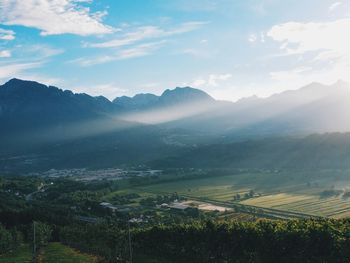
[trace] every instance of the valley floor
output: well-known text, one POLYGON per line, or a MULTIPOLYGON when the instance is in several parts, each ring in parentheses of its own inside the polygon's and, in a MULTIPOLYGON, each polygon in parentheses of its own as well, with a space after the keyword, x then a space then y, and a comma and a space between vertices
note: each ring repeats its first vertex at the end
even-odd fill
POLYGON ((243 212, 248 212, 281 218, 292 218, 325 217, 339 219, 349 217, 350 213, 350 204, 349 191, 350 181, 341 179, 337 180, 329 180, 325 179, 327 174, 333 179, 335 171, 326 171, 321 178, 311 177, 308 179, 283 182, 283 178, 290 177, 288 178, 302 177, 303 173, 297 173, 287 172, 274 175, 267 173, 260 174, 246 173, 224 176, 193 179, 194 180, 182 180, 171 182, 138 187, 121 191, 127 193, 131 192, 145 195, 168 194, 176 192, 179 195, 188 199, 187 203, 193 202, 197 208, 210 210, 216 207, 218 211, 229 211, 233 209, 243 212), (282 177, 279 183, 270 183, 272 177, 282 177))

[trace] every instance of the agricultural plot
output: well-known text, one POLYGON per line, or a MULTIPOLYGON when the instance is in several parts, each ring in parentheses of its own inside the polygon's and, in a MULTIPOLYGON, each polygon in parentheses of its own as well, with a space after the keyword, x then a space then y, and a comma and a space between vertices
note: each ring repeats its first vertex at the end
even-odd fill
POLYGON ((321 198, 317 195, 281 194, 274 194, 256 198, 246 200, 242 202, 243 204, 275 209, 288 211, 299 212, 317 216, 340 218, 348 216, 350 211, 350 199, 346 199, 341 197, 321 198))
POLYGON ((168 183, 152 185, 138 188, 141 190, 146 192, 155 193, 172 193, 176 192, 181 195, 207 199, 221 201, 225 202, 232 201, 236 194, 244 195, 244 194, 249 192, 250 188, 243 185, 235 184, 235 176, 223 176, 221 177, 214 177, 192 180, 185 180, 168 183))
POLYGON ((320 193, 328 187, 326 183, 311 185, 304 183, 290 182, 287 184, 271 187, 265 187, 259 184, 259 182, 255 183, 246 181, 243 183, 237 175, 229 176, 214 177, 191 180, 185 180, 161 184, 158 184, 137 188, 141 191, 156 194, 177 192, 180 195, 196 200, 211 201, 216 204, 239 204, 247 206, 264 208, 296 213, 300 213, 305 215, 326 217, 339 218, 350 217, 350 198, 344 198, 341 196, 337 196, 325 198, 320 198, 320 193), (253 190, 260 195, 256 195, 252 198, 241 198, 240 202, 233 198, 238 194, 242 197, 251 190, 253 190))
POLYGON ((136 208, 140 206, 140 201, 143 199, 150 197, 156 197, 156 194, 151 193, 143 191, 140 191, 140 189, 134 188, 125 188, 127 189, 123 189, 116 191, 115 191, 104 196, 102 200, 105 202, 109 202, 113 204, 118 204, 118 202, 115 202, 115 199, 118 199, 118 197, 129 196, 125 201, 125 203, 119 205, 125 205, 130 208, 136 208))

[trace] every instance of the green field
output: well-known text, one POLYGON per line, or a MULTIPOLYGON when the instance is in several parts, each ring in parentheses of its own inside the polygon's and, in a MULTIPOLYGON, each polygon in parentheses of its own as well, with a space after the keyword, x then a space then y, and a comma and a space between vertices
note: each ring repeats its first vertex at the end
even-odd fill
POLYGON ((321 199, 319 196, 312 195, 286 194, 272 194, 274 195, 269 195, 244 201, 242 203, 244 204, 257 206, 277 209, 291 211, 300 212, 318 216, 322 216, 336 218, 340 218, 348 216, 350 211, 350 199, 344 199, 341 197, 334 197, 321 199))
MULTIPOLYGON (((95 258, 88 255, 83 254, 73 249, 63 245, 59 243, 51 243, 41 251, 39 258, 41 262, 50 263, 94 263, 98 261, 95 258)), ((13 263, 22 263, 31 262, 32 254, 30 249, 28 245, 24 245, 17 250, 4 255, 0 256, 0 262, 13 263)))
POLYGON ((43 258, 45 259, 44 263, 93 263, 98 261, 94 258, 88 255, 83 254, 72 249, 59 243, 50 243, 45 249, 43 253, 43 258))
POLYGON ((220 177, 214 177, 192 180, 185 180, 162 184, 157 184, 139 188, 146 192, 155 193, 172 193, 177 192, 178 194, 188 196, 200 198, 206 198, 219 201, 229 201, 233 200, 234 195, 247 193, 251 189, 247 186, 235 184, 236 180, 235 176, 222 176, 220 177))
MULTIPOLYGON (((279 211, 285 211, 313 216, 318 216, 336 218, 342 218, 350 215, 350 198, 344 198, 341 196, 336 196, 325 198, 320 197, 321 192, 329 188, 332 183, 323 180, 314 184, 308 185, 299 181, 271 184, 271 179, 273 175, 267 174, 265 182, 263 179, 265 175, 260 174, 252 175, 243 175, 212 177, 189 180, 185 180, 139 187, 133 190, 143 194, 148 193, 156 194, 173 193, 175 192, 190 199, 200 200, 228 206, 236 204, 240 204, 249 207, 253 207, 264 208, 279 211), (256 194, 251 198, 246 198, 243 196, 252 189, 256 194), (239 200, 233 200, 238 193, 242 198, 239 200), (249 176, 250 180, 246 180, 249 176)), ((342 185, 348 185, 350 182, 342 182, 342 185)))
POLYGON ((13 263, 22 263, 31 262, 32 254, 30 249, 28 245, 24 245, 15 251, 10 252, 4 255, 0 255, 0 262, 13 263))

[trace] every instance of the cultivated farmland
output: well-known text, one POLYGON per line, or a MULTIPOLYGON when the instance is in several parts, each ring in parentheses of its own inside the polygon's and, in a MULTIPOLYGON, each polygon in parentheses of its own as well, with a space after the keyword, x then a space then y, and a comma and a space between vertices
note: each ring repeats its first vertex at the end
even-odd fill
MULTIPOLYGON (((155 194, 170 193, 177 193, 190 199, 208 202, 218 205, 229 207, 242 207, 258 209, 263 212, 285 217, 305 217, 309 216, 339 218, 349 217, 350 213, 350 199, 341 194, 324 198, 319 194, 332 186, 334 189, 334 182, 329 182, 325 180, 315 180, 311 182, 291 181, 271 185, 261 183, 264 177, 268 182, 274 177, 270 174, 264 175, 254 175, 256 180, 247 181, 245 174, 239 175, 202 178, 191 180, 185 180, 140 187, 138 188, 140 192, 146 192, 155 194), (268 187, 264 187, 264 185, 269 185, 268 187), (286 212, 285 216, 282 212, 286 212)), ((342 182, 342 186, 348 184, 342 182)))

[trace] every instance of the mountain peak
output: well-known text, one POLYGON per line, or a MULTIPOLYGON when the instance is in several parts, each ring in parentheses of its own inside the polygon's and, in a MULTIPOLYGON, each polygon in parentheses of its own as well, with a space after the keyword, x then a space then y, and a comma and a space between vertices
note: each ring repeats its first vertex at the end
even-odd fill
POLYGON ((160 101, 162 101, 162 103, 170 103, 170 104, 187 102, 204 101, 214 101, 214 99, 204 91, 190 87, 176 87, 176 88, 172 90, 168 89, 164 91, 162 95, 160 97, 160 101))
POLYGON ((47 87, 47 86, 38 82, 34 81, 18 79, 19 78, 12 78, 4 84, 3 83, 3 87, 22 87, 30 85, 31 86, 42 86, 47 87))
POLYGON ((204 101, 210 102, 215 101, 213 98, 203 91, 201 90, 189 87, 177 87, 174 89, 168 89, 163 92, 160 97, 153 94, 147 93, 136 94, 135 96, 131 97, 126 96, 118 97, 112 102, 117 105, 126 110, 135 110, 146 109, 154 107, 174 106, 176 104, 190 103, 194 103, 204 101))
POLYGON ((114 104, 119 106, 124 109, 129 109, 133 110, 146 108, 150 107, 155 103, 157 102, 159 97, 153 94, 147 93, 141 93, 136 95, 132 97, 124 96, 115 98, 113 101, 114 104))

